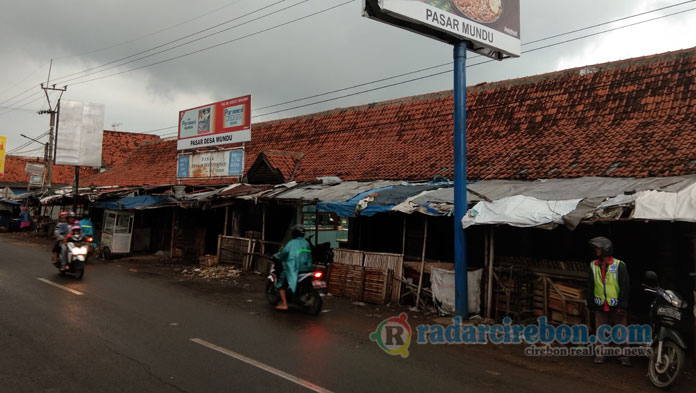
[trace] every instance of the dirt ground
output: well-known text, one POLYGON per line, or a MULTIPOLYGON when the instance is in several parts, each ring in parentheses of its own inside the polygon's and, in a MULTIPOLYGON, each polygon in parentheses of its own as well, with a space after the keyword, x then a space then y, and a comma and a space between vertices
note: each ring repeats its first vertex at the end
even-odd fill
MULTIPOLYGON (((106 261, 95 257, 90 263, 97 264, 110 264, 147 278, 163 280, 179 285, 194 288, 202 294, 223 295, 226 301, 242 304, 261 304, 265 302, 263 291, 266 276, 253 272, 242 272, 231 266, 202 267, 198 265, 175 263, 164 257, 153 255, 135 255, 106 261)), ((632 367, 623 367, 611 360, 602 365, 595 365, 590 357, 529 357, 524 354, 525 345, 498 345, 488 344, 458 346, 465 356, 472 356, 494 357, 502 363, 555 375, 601 381, 609 391, 658 391, 650 385, 646 375, 647 358, 634 358, 632 367)), ((450 319, 431 312, 414 312, 407 307, 394 305, 379 306, 331 296, 330 309, 323 310, 334 318, 341 318, 342 323, 348 323, 360 330, 374 328, 383 320, 407 311, 411 324, 428 323, 447 323, 450 319)), ((19 244, 44 248, 48 253, 53 245, 53 240, 34 236, 30 233, 1 233, 0 236, 13 239, 19 244)), ((696 381, 696 369, 692 355, 689 359, 684 376, 673 390, 675 392, 693 392, 696 381)), ((503 371, 490 370, 492 375, 503 371)))

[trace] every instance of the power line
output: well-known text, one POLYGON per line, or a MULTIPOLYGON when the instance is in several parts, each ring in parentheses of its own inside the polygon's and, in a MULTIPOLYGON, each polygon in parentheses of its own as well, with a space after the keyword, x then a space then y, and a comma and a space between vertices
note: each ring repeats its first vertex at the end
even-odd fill
MULTIPOLYGON (((366 93, 445 74, 451 73, 452 69, 435 73, 387 85, 365 90, 328 99, 314 102, 254 116, 256 118, 319 104, 366 93)), ((301 101, 372 84, 440 67, 447 65, 451 65, 451 62, 439 65, 428 67, 398 75, 335 90, 277 104, 266 106, 257 110, 264 109, 301 101)), ((685 10, 618 27, 547 45, 527 50, 522 52, 523 54, 563 44, 633 26, 695 10, 695 8, 685 10)), ((694 2, 695 0, 691 0, 685 2, 625 17, 564 33, 554 35, 547 38, 539 39, 522 45, 527 45, 597 27, 658 11, 684 4, 694 2)), ((495 60, 487 60, 481 62, 470 64, 466 67, 468 68, 487 63, 493 62, 495 60)), ((150 131, 154 132, 172 128, 177 128, 179 126, 172 126, 150 131)), ((168 133, 160 136, 165 136, 176 135, 176 133, 168 133)))
MULTIPOLYGON (((14 153, 23 149, 35 142, 33 141, 29 141, 24 143, 19 146, 12 149, 7 152, 8 156, 10 154, 14 154, 14 153)), ((41 139, 46 136, 48 135, 49 131, 47 131, 37 136, 32 139, 41 139)))
MULTIPOLYGON (((454 70, 450 69, 445 71, 439 72, 386 85, 324 100, 317 101, 310 103, 296 106, 253 116, 255 118, 306 107, 366 93, 382 89, 396 86, 445 74, 451 73, 454 70)), ((641 24, 695 10, 696 8, 689 9, 657 17, 623 26, 610 29, 594 33, 539 47, 520 52, 524 54, 551 47, 564 44, 594 36, 641 24)), ((322 93, 322 94, 311 96, 266 107, 278 106, 293 102, 301 101, 307 99, 318 96, 326 95, 332 93, 322 93)), ((483 64, 494 62, 496 60, 488 60, 468 65, 466 66, 469 68, 483 64)), ((363 84, 337 90, 342 91, 365 85, 370 83, 363 84)), ((420 70, 411 72, 416 73, 427 69, 431 69, 436 67, 443 66, 443 65, 435 66, 420 70)), ((392 79, 391 77, 381 80, 392 79)))
MULTIPOLYGON (((201 32, 214 28, 233 21, 237 20, 241 18, 270 7, 286 0, 281 0, 270 5, 256 10, 239 17, 230 20, 207 29, 202 30, 198 32, 178 39, 147 50, 142 52, 137 53, 102 65, 59 77, 54 80, 55 81, 67 78, 67 77, 87 72, 95 69, 100 68, 106 65, 139 55, 158 48, 200 33, 201 32)), ((0 102, 2 104, 8 101, 12 100, 29 92, 34 90, 35 86, 32 86, 21 92, 12 97, 0 102)), ((80 77, 74 78, 68 81, 68 82, 89 76, 97 74, 101 72, 106 71, 106 69, 88 75, 84 75, 80 77)), ((220 31, 214 34, 218 34, 231 29, 235 27, 233 27, 220 31)), ((152 56, 162 52, 157 53, 150 55, 152 56)), ((134 62, 143 58, 131 61, 134 62)), ((177 48, 175 46, 169 50, 177 48)), ((129 63, 124 63, 119 65, 123 65, 129 63)), ((65 84, 65 82, 60 82, 61 84, 65 84)), ((242 24, 235 26, 237 27, 242 25, 242 24)), ((111 67, 108 69, 115 68, 116 67, 111 67)), ((202 39, 206 37, 202 37, 202 39)), ((181 46, 186 44, 182 44, 181 46)))
MULTIPOLYGON (((83 81, 72 83, 72 85, 87 83, 127 73, 157 65, 185 57, 212 49, 238 41, 254 36, 306 19, 332 10, 339 7, 346 5, 355 1, 356 0, 350 0, 330 7, 280 24, 267 28, 230 40, 213 45, 191 52, 176 56, 149 64, 118 72, 83 81)), ((309 1, 307 0, 303 0, 302 2, 309 1)))
MULTIPOLYGON (((447 111, 410 118, 406 123, 401 119, 390 120, 385 122, 373 123, 362 126, 352 126, 336 129, 318 130, 312 130, 311 135, 291 134, 286 137, 273 137, 274 141, 282 141, 293 140, 298 138, 317 137, 349 131, 355 131, 367 129, 372 129, 376 132, 381 132, 380 127, 398 124, 407 124, 412 126, 403 130, 406 131, 424 127, 415 123, 416 120, 441 119, 445 117, 453 115, 453 111, 449 106, 447 111)), ((559 93, 548 94, 540 98, 548 99, 553 97, 577 94, 583 93, 587 93, 616 85, 617 81, 608 81, 608 82, 593 84, 585 84, 578 88, 571 90, 559 86, 559 93)), ((539 96, 526 96, 515 100, 500 101, 494 104, 484 105, 475 105, 467 106, 467 113, 474 115, 477 111, 508 107, 512 104, 523 104, 526 102, 538 102, 539 96)), ((622 85, 633 82, 655 78, 665 75, 695 71, 696 67, 659 74, 643 75, 635 77, 622 79, 619 83, 622 85)), ((614 115, 628 114, 633 113, 633 109, 625 109, 621 111, 612 111, 614 115)), ((575 107, 576 103, 567 103, 559 105, 559 109, 565 107, 575 107)), ((623 92, 624 96, 633 92, 623 92)), ((508 109, 513 111, 518 109, 512 108, 508 109)), ((553 83, 559 83, 559 81, 553 81, 553 83)))
POLYGON ((110 45, 105 47, 74 55, 71 55, 55 58, 57 60, 66 58, 81 57, 87 55, 104 51, 138 41, 158 34, 163 32, 197 20, 221 10, 232 6, 244 0, 238 0, 233 2, 192 18, 188 18, 185 20, 168 26, 147 34, 125 41, 115 44, 110 45))
POLYGON ((176 42, 183 40, 224 25, 269 8, 288 0, 280 0, 268 5, 260 8, 240 16, 199 31, 153 47, 100 65, 77 72, 59 77, 55 79, 56 81, 63 80, 72 76, 84 73, 88 74, 71 80, 74 80, 93 75, 121 66, 151 57, 192 43, 233 29, 263 18, 270 16, 308 1, 304 0, 288 7, 282 9, 242 23, 189 41, 158 52, 106 68, 102 70, 93 73, 87 73, 89 72, 103 67, 109 65, 161 48, 176 42))
POLYGON ((35 94, 26 98, 15 104, 20 106, 11 107, 4 112, 0 113, 0 116, 3 116, 15 111, 16 110, 27 110, 24 107, 42 99, 43 99, 43 97, 39 95, 38 98, 35 98, 35 94), (27 100, 33 98, 34 98, 34 99, 31 101, 25 102, 21 102, 27 100))

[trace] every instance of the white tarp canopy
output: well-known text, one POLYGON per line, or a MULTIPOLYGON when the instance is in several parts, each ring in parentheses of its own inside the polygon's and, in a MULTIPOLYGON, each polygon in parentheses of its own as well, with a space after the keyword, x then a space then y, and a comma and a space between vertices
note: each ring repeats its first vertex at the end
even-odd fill
MULTIPOLYGON (((633 206, 633 211, 630 218, 645 220, 696 221, 696 175, 686 176, 638 179, 628 178, 593 178, 559 179, 529 182, 522 184, 514 184, 520 182, 510 182, 501 189, 495 189, 487 195, 483 192, 479 193, 486 196, 490 200, 480 200, 470 209, 462 220, 462 226, 466 228, 472 225, 493 224, 506 224, 522 227, 530 227, 554 224, 565 224, 573 229, 580 220, 595 217, 621 217, 621 211, 617 215, 615 206, 633 206), (493 199, 490 195, 503 195, 509 193, 514 195, 493 199)), ((470 190, 477 188, 482 191, 489 187, 494 188, 492 183, 479 185, 476 183, 469 186, 470 190)))

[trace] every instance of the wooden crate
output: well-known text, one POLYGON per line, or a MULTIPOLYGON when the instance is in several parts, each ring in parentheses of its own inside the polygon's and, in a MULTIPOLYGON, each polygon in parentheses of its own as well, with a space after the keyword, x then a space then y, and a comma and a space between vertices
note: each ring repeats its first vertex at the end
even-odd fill
POLYGON ((346 274, 344 296, 350 299, 355 300, 362 300, 363 286, 363 280, 364 272, 362 266, 348 266, 346 274))
POLYGON ((199 262, 200 266, 206 267, 210 267, 215 266, 218 264, 217 257, 216 255, 207 254, 200 257, 199 258, 199 262))
MULTIPOLYGON (((579 304, 571 302, 565 302, 565 309, 568 315, 576 316, 581 315, 581 308, 579 304)), ((562 312, 564 309, 564 305, 562 301, 554 298, 549 298, 549 307, 553 310, 562 312)))
POLYGON ((329 271, 328 288, 328 292, 333 295, 338 296, 343 296, 345 291, 345 284, 348 265, 337 263, 333 263, 335 264, 330 265, 329 271))

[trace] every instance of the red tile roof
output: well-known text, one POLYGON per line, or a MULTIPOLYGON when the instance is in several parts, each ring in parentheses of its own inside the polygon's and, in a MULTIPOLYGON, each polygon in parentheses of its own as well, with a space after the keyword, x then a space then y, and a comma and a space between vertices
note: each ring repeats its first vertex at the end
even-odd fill
MULTIPOLYGON (((26 187, 28 181, 30 176, 25 173, 26 162, 43 162, 43 159, 39 159, 35 157, 29 157, 15 156, 7 155, 5 163, 5 176, 0 178, 0 182, 4 184, 11 184, 14 186, 26 187)), ((68 185, 72 184, 74 177, 74 166, 53 165, 52 172, 53 185, 68 185)), ((84 167, 80 169, 80 178, 83 179, 87 177, 92 176, 98 173, 97 169, 84 167)))
POLYGON ((289 181, 293 179, 297 168, 299 165, 304 155, 300 153, 296 153, 276 151, 263 151, 262 153, 266 158, 271 166, 276 169, 279 170, 285 180, 289 181))
MULTIPOLYGON (((469 87, 467 91, 467 154, 469 179, 525 179, 594 176, 640 177, 696 174, 696 48, 686 50, 561 71, 547 74, 469 87)), ((261 123, 252 125, 252 141, 245 145, 245 168, 249 168, 262 151, 290 151, 304 153, 295 180, 309 180, 321 176, 338 176, 345 180, 399 179, 406 180, 428 179, 436 175, 453 176, 453 148, 452 91, 446 91, 261 123)), ((102 185, 131 185, 173 183, 176 179, 176 142, 162 141, 136 150, 134 162, 145 161, 149 163, 115 168, 124 173, 100 174, 94 178, 102 185), (157 156, 150 156, 152 148, 157 150, 157 156)), ((276 163, 286 171, 288 163, 276 163)))
MULTIPOLYGON (((141 143, 145 141, 159 140, 159 136, 147 134, 123 132, 104 130, 102 147, 103 145, 102 158, 103 166, 108 168, 123 162, 128 155, 141 143)), ((28 182, 29 176, 25 174, 25 168, 26 162, 43 162, 43 160, 36 157, 26 157, 6 155, 5 172, 5 176, 0 178, 0 182, 4 184, 24 185, 28 182)), ((54 165, 52 170, 53 172, 53 185, 67 185, 72 184, 74 176, 74 166, 54 165)), ((98 173, 99 170, 91 168, 83 167, 80 172, 81 182, 85 179, 98 173)))
POLYGON ((160 140, 159 136, 150 134, 113 131, 105 130, 103 135, 102 152, 102 159, 104 167, 110 168, 124 161, 129 154, 139 145, 143 142, 148 141, 160 140))

